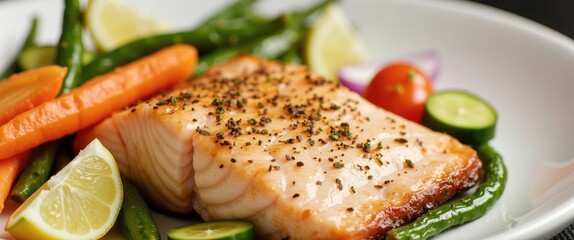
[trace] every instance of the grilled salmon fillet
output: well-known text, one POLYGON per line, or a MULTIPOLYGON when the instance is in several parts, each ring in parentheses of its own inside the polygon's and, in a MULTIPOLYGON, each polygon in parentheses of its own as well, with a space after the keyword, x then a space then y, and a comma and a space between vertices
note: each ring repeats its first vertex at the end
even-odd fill
POLYGON ((81 133, 76 141, 77 149, 96 137, 114 154, 122 173, 137 185, 152 204, 173 212, 186 213, 195 210, 206 220, 231 219, 245 219, 254 223, 257 235, 263 239, 362 239, 382 236, 390 229, 407 223, 461 191, 466 190, 478 182, 482 165, 474 150, 446 134, 435 132, 379 108, 344 87, 326 80, 312 73, 304 66, 285 65, 248 56, 241 56, 231 61, 212 68, 201 77, 182 84, 176 89, 130 107, 113 115, 98 125, 81 133))

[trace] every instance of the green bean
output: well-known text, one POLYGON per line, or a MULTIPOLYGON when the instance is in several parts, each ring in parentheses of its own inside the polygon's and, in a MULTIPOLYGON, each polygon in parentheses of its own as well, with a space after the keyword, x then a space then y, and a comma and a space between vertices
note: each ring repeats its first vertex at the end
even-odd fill
MULTIPOLYGON (((284 63, 297 64, 304 64, 304 62, 302 54, 302 41, 300 41, 296 43, 282 55, 278 58, 278 60, 284 63)), ((305 32, 307 31, 306 29, 305 32)))
POLYGON ((65 141, 60 140, 59 148, 57 150, 55 156, 55 161, 54 166, 52 169, 52 175, 54 175, 61 170, 68 164, 72 161, 73 158, 70 153, 67 152, 65 148, 69 148, 67 147, 72 144, 67 144, 65 141))
POLYGON ((205 20, 199 26, 199 28, 206 27, 212 24, 218 23, 219 21, 231 19, 245 16, 249 14, 254 4, 258 0, 238 0, 231 4, 230 4, 205 20))
POLYGON ((171 33, 147 37, 142 38, 126 44, 114 50, 99 55, 89 64, 85 67, 81 79, 85 81, 95 76, 108 72, 117 67, 123 65, 170 45, 178 43, 185 43, 193 45, 201 52, 205 52, 218 48, 237 44, 275 32, 283 26, 283 21, 279 18, 277 18, 255 24, 248 22, 236 21, 227 25, 217 26, 210 28, 199 28, 192 31, 171 33))
POLYGON ((201 58, 196 67, 196 75, 203 73, 212 65, 226 61, 242 53, 248 53, 257 56, 272 59, 274 59, 278 57, 288 50, 293 43, 299 39, 299 33, 293 29, 289 28, 249 44, 233 47, 225 48, 211 53, 201 58))
POLYGON ((62 88, 60 89, 60 93, 64 93, 69 91, 75 87, 80 85, 79 79, 82 67, 83 51, 82 32, 82 28, 80 6, 79 0, 65 0, 65 6, 63 20, 62 33, 57 48, 56 54, 54 59, 54 63, 67 68, 67 74, 63 82, 62 88))
MULTIPOLYGON (((31 24, 25 41, 23 45, 20 50, 20 52, 21 52, 28 48, 36 45, 35 41, 36 39, 38 24, 39 21, 37 17, 34 17, 31 24)), ((10 75, 19 71, 18 64, 18 57, 15 57, 15 58, 11 64, 4 71, 0 76, 0 80, 6 79, 10 75)))
POLYGON ((276 59, 278 58, 287 52, 295 45, 302 40, 305 33, 305 24, 307 19, 314 13, 320 10, 329 4, 333 2, 333 0, 325 0, 303 11, 295 11, 284 16, 287 26, 278 32, 244 44, 215 51, 208 54, 201 58, 196 68, 195 74, 198 75, 203 73, 212 65, 226 61, 239 54, 246 53, 254 55, 259 57, 271 59, 276 59))
POLYGON ((136 187, 127 181, 122 181, 124 193, 123 201, 117 221, 118 222, 123 233, 129 239, 161 239, 159 231, 150 213, 150 211, 144 200, 140 195, 136 187))
POLYGON ((294 47, 292 47, 286 52, 278 58, 281 62, 285 63, 296 64, 301 64, 304 62, 303 61, 298 48, 294 47))
POLYGON ((436 235, 449 228, 478 218, 484 215, 494 204, 501 196, 505 188, 507 177, 507 171, 500 154, 488 144, 484 144, 477 148, 479 158, 483 161, 483 165, 486 175, 484 180, 473 194, 463 198, 456 202, 443 205, 426 213, 410 224, 387 232, 386 239, 399 239, 403 240, 410 239, 425 239, 436 235))
POLYGON ((28 164, 13 187, 10 195, 12 199, 22 204, 27 199, 38 189, 39 189, 50 176, 55 158, 55 154, 58 148, 58 141, 52 141, 44 144, 34 149, 30 155, 28 164))
MULTIPOLYGON (((82 32, 82 25, 80 19, 80 5, 79 0, 65 0, 65 6, 62 31, 54 60, 55 63, 68 68, 68 71, 63 83, 60 93, 64 93, 77 86, 79 74, 82 66, 83 50, 83 45, 81 36, 82 32)), ((14 188, 11 192, 11 197, 18 202, 23 202, 29 197, 47 181, 50 176, 55 161, 57 149, 60 144, 58 140, 40 146, 34 149, 29 159, 30 163, 26 167, 23 173, 19 178, 14 188)))

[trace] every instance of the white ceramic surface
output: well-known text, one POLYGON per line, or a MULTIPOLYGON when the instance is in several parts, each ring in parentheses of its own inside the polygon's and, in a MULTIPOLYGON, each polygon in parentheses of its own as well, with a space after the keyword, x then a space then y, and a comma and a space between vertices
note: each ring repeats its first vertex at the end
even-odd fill
MULTIPOLYGON (((343 8, 358 28, 366 43, 372 58, 380 59, 432 49, 440 53, 444 62, 441 74, 438 78, 437 88, 464 88, 476 93, 491 102, 499 112, 499 122, 496 138, 492 143, 503 155, 509 171, 508 187, 501 199, 484 217, 441 234, 435 239, 541 239, 550 237, 574 221, 574 93, 574 41, 540 25, 505 12, 465 1, 431 0, 348 0, 343 2, 343 8)), ((43 43, 55 43, 59 35, 60 17, 62 9, 61 1, 52 0, 0 1, 0 69, 4 68, 17 51, 28 27, 32 15, 38 15, 41 19, 39 35, 43 43)), ((191 0, 187 1, 147 1, 129 0, 131 4, 136 4, 171 23, 176 29, 189 28, 212 11, 225 4, 224 0, 212 1, 191 0)), ((309 5, 304 0, 290 1, 264 0, 260 7, 271 16, 285 8, 309 5)), ((182 220, 156 213, 157 220, 164 231, 182 220)), ((0 215, 0 225, 4 225, 9 210, 0 215)), ((10 238, 4 233, 0 233, 0 237, 10 238)))

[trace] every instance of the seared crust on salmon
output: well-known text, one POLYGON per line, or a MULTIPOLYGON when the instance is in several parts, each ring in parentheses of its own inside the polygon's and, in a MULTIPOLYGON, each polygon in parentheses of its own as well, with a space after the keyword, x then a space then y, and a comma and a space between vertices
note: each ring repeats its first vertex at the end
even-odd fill
POLYGON ((117 113, 97 126, 82 133, 76 142, 78 147, 96 137, 113 153, 123 174, 135 183, 153 204, 171 211, 185 213, 195 209, 204 220, 231 219, 246 219, 253 222, 258 236, 265 239, 361 239, 382 236, 390 229, 407 223, 456 194, 475 185, 479 180, 481 164, 475 151, 448 135, 435 132, 379 108, 344 87, 313 74, 304 66, 286 65, 249 56, 243 56, 210 69, 201 77, 182 84, 175 90, 158 96, 117 113))

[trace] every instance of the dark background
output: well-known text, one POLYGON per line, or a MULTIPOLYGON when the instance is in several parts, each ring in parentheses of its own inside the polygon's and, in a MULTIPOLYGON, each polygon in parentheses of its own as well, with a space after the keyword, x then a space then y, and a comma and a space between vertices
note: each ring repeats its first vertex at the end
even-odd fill
POLYGON ((574 39, 574 0, 472 0, 472 1, 481 3, 505 10, 522 16, 530 19, 547 26, 564 34, 573 39, 574 39))

